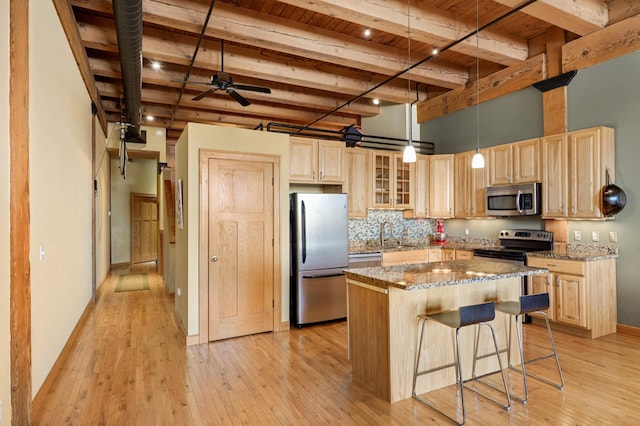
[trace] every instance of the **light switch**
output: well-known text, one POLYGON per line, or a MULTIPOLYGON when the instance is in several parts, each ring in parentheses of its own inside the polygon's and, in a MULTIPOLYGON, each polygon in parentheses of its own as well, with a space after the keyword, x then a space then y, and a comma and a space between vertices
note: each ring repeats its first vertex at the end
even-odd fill
POLYGON ((609 233, 609 241, 612 242, 616 242, 618 241, 617 236, 617 232, 613 231, 612 231, 610 232, 609 233))
POLYGON ((592 231, 592 241, 599 241, 599 232, 597 231, 592 231))
POLYGON ((575 232, 574 230, 574 240, 579 241, 581 240, 581 231, 576 230, 575 232))

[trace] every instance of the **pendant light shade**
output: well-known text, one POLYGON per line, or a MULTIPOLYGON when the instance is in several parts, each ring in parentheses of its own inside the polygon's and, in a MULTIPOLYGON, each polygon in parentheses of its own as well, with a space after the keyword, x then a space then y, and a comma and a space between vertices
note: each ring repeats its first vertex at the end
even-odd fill
POLYGON ((483 168, 485 167, 484 158, 480 151, 478 149, 472 158, 472 168, 474 169, 483 168))
POLYGON ((403 154, 403 162, 408 163, 416 162, 416 151, 411 141, 409 141, 409 143, 405 148, 403 154))

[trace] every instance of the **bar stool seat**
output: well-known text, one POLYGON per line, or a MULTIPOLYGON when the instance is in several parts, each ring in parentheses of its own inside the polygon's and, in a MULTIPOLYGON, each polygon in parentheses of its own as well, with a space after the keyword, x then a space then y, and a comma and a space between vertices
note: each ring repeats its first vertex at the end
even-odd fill
POLYGON ((509 410, 511 402, 505 377, 503 371, 497 341, 494 330, 490 322, 495 318, 495 306, 493 301, 481 304, 461 307, 456 310, 418 316, 420 320, 420 332, 414 373, 412 394, 413 398, 457 424, 462 425, 466 420, 466 412, 464 404, 464 388, 471 390, 493 402, 504 409, 509 410), (470 379, 463 381, 459 347, 459 328, 477 324, 479 327, 485 326, 490 329, 496 352, 482 357, 494 355, 497 357, 504 386, 504 390, 507 400, 506 405, 480 392, 475 388, 467 386, 466 383, 475 379, 475 363, 478 356, 477 352, 480 335, 480 327, 478 330, 478 338, 474 352, 474 371, 470 379), (452 367, 455 367, 457 384, 460 389, 460 397, 462 409, 462 423, 458 422, 457 417, 449 416, 422 397, 416 394, 417 377, 452 367), (425 328, 428 320, 434 321, 455 330, 455 348, 454 361, 455 362, 426 370, 420 370, 420 361, 425 328))
POLYGON ((518 301, 508 301, 496 303, 495 308, 498 311, 509 315, 513 317, 514 321, 509 321, 509 336, 507 346, 509 364, 509 368, 522 373, 524 389, 524 397, 514 396, 514 399, 526 404, 528 397, 528 390, 527 375, 557 388, 563 391, 564 383, 564 379, 549 322, 547 312, 550 304, 548 292, 539 294, 525 295, 520 297, 518 301), (517 327, 518 319, 522 314, 539 313, 544 316, 552 350, 552 352, 542 356, 529 360, 525 360, 524 353, 523 340, 520 329, 517 327), (556 383, 549 380, 526 371, 526 364, 529 364, 547 359, 552 357, 555 359, 557 370, 559 375, 560 383, 556 383), (516 325, 516 332, 521 362, 521 369, 514 367, 511 363, 511 327, 514 322, 516 325))

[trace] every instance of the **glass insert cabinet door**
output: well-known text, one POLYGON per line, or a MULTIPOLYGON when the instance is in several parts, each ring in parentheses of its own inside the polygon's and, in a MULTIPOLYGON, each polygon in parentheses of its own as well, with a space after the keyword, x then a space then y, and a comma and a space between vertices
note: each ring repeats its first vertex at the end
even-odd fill
POLYGON ((401 153, 373 153, 373 174, 373 207, 386 207, 411 208, 412 204, 413 183, 415 171, 413 163, 405 163, 403 162, 401 153))

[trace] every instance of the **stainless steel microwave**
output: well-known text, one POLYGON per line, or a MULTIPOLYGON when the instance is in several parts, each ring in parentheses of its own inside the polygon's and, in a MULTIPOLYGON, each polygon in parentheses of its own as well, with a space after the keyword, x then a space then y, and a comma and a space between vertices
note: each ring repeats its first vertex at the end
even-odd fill
POLYGON ((488 215, 493 216, 514 216, 537 215, 541 213, 541 183, 526 183, 520 184, 486 187, 486 210, 488 215))

